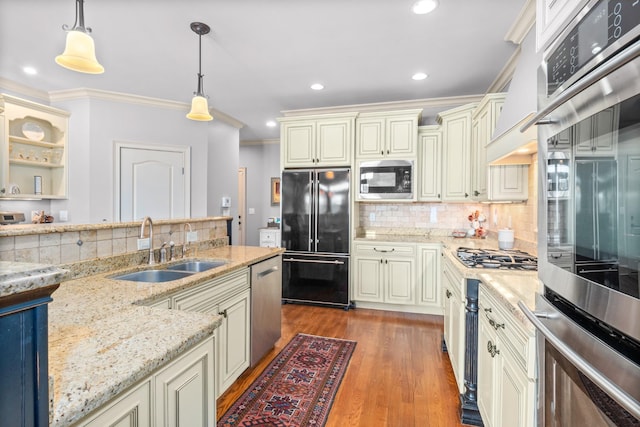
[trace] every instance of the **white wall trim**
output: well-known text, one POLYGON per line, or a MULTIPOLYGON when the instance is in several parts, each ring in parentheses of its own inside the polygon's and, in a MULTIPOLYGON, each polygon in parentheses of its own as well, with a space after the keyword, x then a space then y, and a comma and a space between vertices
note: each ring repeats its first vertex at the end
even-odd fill
POLYGON ((279 138, 274 139, 252 140, 240 141, 240 145, 243 146, 253 146, 264 145, 277 144, 281 143, 279 138))
POLYGON ((27 96, 41 100, 47 103, 50 103, 50 98, 48 92, 39 90, 33 88, 2 77, 0 77, 0 86, 6 90, 18 93, 24 96, 27 96))

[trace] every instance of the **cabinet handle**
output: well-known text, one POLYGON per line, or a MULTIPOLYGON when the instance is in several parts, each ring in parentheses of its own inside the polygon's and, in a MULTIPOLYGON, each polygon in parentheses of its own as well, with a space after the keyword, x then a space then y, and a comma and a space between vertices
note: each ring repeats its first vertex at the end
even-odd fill
POLYGON ((490 354, 492 358, 495 357, 496 354, 500 354, 500 352, 495 344, 492 344, 491 340, 490 339, 487 343, 487 350, 489 354, 490 354))
POLYGON ((384 155, 384 150, 381 150, 381 155, 384 155))
POLYGON ((218 314, 224 316, 222 317, 227 318, 227 310, 226 308, 223 312, 219 312, 218 314))
POLYGON ((469 196, 468 193, 465 193, 465 198, 467 198, 469 196))
POLYGON ((385 260, 385 264, 388 264, 388 260, 385 260))
POLYGON ((394 252, 395 250, 395 248, 390 249, 392 250, 379 249, 375 247, 374 246, 374 251, 379 252, 386 253, 390 252, 394 252))
POLYGON ((487 312, 492 312, 492 308, 485 308, 484 311, 487 312))
MULTIPOLYGON (((490 325, 496 330, 500 329, 501 328, 505 329, 505 323, 498 323, 492 319, 486 314, 486 316, 488 320, 490 325)), ((487 310, 486 308, 485 311, 487 310)), ((489 308, 488 310, 490 310, 489 308)))
POLYGON ((437 195, 438 200, 439 199, 441 198, 441 194, 439 192, 437 195))
POLYGON ((449 298, 453 295, 452 294, 447 288, 445 295, 446 293, 446 297, 449 298))
POLYGON ((478 196, 481 194, 476 190, 474 190, 474 196, 478 196))
POLYGON ((391 154, 390 153, 390 151, 388 148, 387 150, 387 155, 391 154))

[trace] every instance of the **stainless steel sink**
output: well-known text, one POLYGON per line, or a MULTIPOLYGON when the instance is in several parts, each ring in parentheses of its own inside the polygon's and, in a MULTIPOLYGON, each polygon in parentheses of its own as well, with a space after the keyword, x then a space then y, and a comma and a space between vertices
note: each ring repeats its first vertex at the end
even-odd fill
POLYGON ((226 261, 214 260, 216 261, 188 261, 167 267, 169 270, 178 271, 197 272, 201 272, 209 270, 226 264, 226 261))
POLYGON ((146 270, 115 276, 111 276, 112 279, 119 280, 123 280, 141 282, 164 282, 181 279, 190 276, 194 272, 167 270, 159 270, 153 269, 151 270, 146 270))

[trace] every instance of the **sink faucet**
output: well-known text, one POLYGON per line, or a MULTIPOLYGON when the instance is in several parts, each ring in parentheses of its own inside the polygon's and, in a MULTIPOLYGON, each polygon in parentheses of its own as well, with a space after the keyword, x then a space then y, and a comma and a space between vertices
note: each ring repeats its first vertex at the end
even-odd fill
POLYGON ((148 265, 155 265, 155 258, 153 248, 153 223, 150 217, 146 216, 143 220, 141 225, 140 234, 140 238, 144 238, 145 225, 148 221, 149 227, 149 256, 148 265))
POLYGON ((182 250, 182 257, 184 258, 187 254, 190 248, 187 232, 187 226, 190 233, 191 231, 192 233, 192 228, 190 223, 184 223, 183 228, 184 240, 182 250))

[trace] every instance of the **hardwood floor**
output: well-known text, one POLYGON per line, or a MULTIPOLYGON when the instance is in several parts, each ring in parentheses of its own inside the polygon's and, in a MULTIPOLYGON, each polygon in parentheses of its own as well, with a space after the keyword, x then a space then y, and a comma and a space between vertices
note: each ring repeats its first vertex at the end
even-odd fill
POLYGON ((349 339, 357 341, 357 345, 331 410, 326 427, 360 426, 419 427, 440 427, 461 426, 458 414, 458 394, 452 369, 446 354, 441 352, 442 318, 437 316, 400 313, 362 309, 344 310, 333 308, 288 304, 282 307, 282 336, 272 351, 266 355, 256 367, 248 369, 217 401, 217 414, 219 419, 224 413, 289 341, 299 332, 323 336, 349 339))

